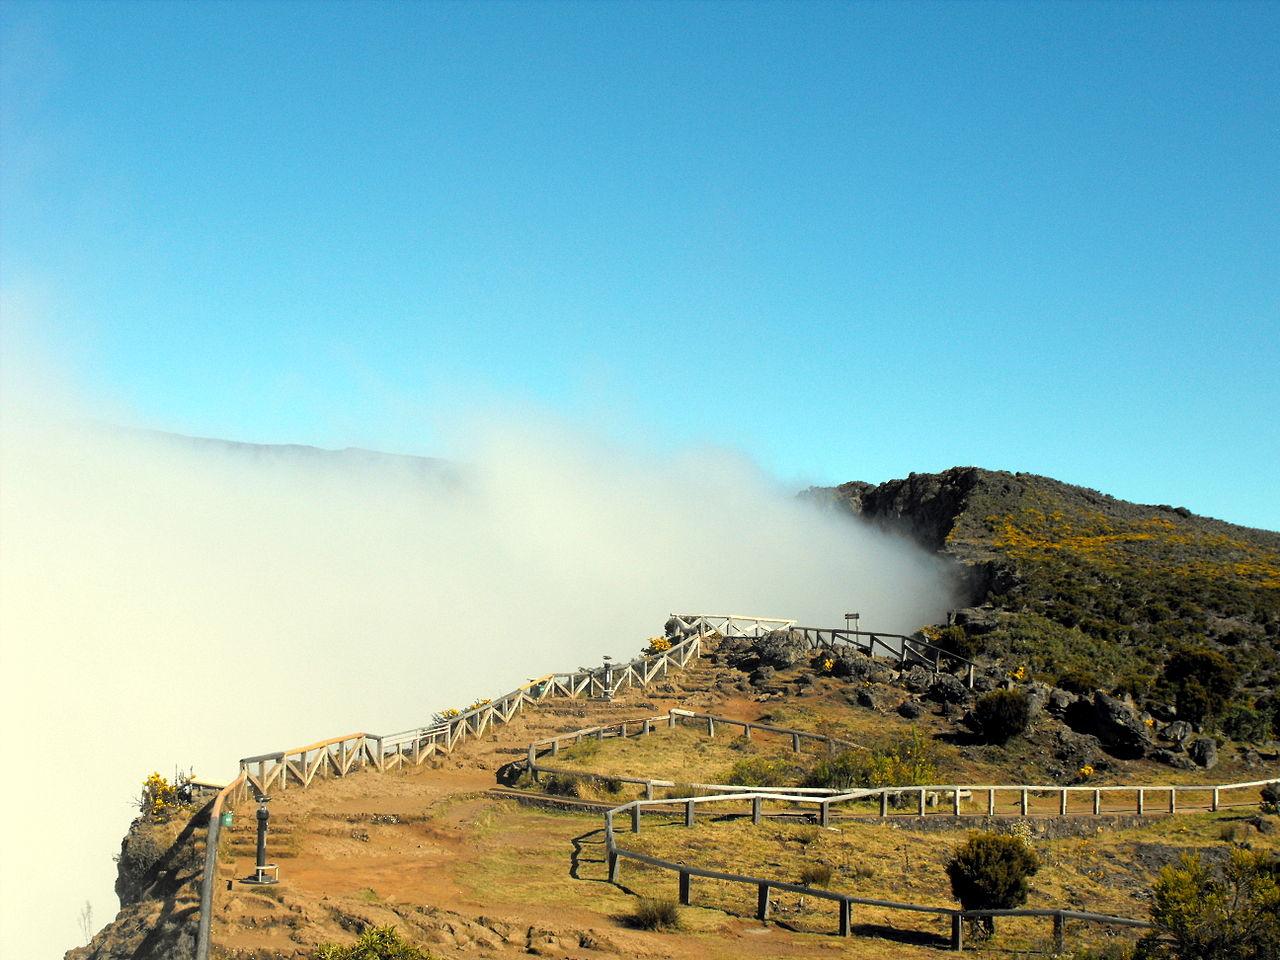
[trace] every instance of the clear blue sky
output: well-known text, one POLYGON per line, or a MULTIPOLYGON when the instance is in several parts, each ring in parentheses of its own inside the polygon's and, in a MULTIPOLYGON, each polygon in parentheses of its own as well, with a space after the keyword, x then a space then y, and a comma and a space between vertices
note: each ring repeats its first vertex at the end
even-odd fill
POLYGON ((964 463, 1044 473, 1133 499, 1176 504, 1241 522, 1280 529, 1280 4, 1210 4, 211 4, 0 4, 2 79, 0 279, 8 313, 24 312, 73 363, 89 392, 117 398, 147 425, 237 439, 440 453, 433 412, 501 399, 639 431, 661 445, 712 440, 741 448, 789 481, 877 480, 964 463))

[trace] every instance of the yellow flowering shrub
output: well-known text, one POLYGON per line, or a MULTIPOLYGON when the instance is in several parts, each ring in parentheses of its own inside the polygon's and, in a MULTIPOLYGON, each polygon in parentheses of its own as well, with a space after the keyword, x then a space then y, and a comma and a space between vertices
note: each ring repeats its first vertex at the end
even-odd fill
POLYGON ((672 646, 672 642, 666 637, 657 636, 650 638, 644 652, 650 655, 669 651, 672 646))

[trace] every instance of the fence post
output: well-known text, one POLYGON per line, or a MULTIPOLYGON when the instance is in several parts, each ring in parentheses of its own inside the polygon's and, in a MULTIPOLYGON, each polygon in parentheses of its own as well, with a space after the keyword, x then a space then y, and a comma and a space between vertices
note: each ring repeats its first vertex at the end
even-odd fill
POLYGON ((852 903, 847 899, 843 899, 839 901, 839 935, 843 937, 848 937, 852 935, 852 903))
POLYGON ((1064 952, 1065 942, 1065 919, 1060 911, 1053 916, 1053 929, 1054 951, 1055 955, 1060 955, 1064 952))
POLYGON ((1025 817, 1028 813, 1029 804, 1028 789, 1022 788, 1020 795, 1020 807, 1021 815, 1025 817))
POLYGON ((767 919, 769 907, 769 884, 761 881, 758 885, 757 912, 757 918, 762 921, 767 919))
POLYGON ((793 733, 792 736, 792 746, 793 752, 800 753, 800 738, 799 734, 793 733))
POLYGON ((953 814, 958 817, 961 811, 961 804, 960 789, 958 786, 954 788, 953 795, 953 814))
POLYGON ((654 784, 652 780, 647 780, 645 783, 645 799, 650 800, 654 799, 654 784))
POLYGON ((880 797, 880 817, 887 817, 888 813, 888 794, 887 790, 882 790, 880 797))
POLYGON ((829 826, 830 805, 828 801, 822 801, 820 804, 820 824, 823 828, 829 826))
POLYGON ((760 825, 762 821, 762 799, 758 794, 752 798, 752 821, 754 825, 760 825))
POLYGON ((707 732, 709 737, 715 737, 715 730, 714 719, 708 715, 707 720, 707 732))
POLYGON ((1059 815, 1062 816, 1066 816, 1068 803, 1068 792, 1064 787, 1060 792, 1059 815))
POLYGON ((967 683, 968 689, 973 689, 975 681, 975 665, 971 662, 968 668, 967 683))
POLYGON ((551 754, 553 757, 558 756, 560 748, 560 742, 559 738, 557 738, 552 740, 551 747, 551 754))
POLYGON ((679 903, 686 906, 690 905, 690 874, 686 869, 679 871, 679 903))
POLYGON ((619 874, 619 869, 620 865, 619 858, 616 852, 610 851, 608 855, 608 878, 610 883, 617 883, 619 874))
POLYGON ((988 789, 988 801, 987 808, 988 816, 994 816, 996 811, 995 792, 994 788, 988 789))
POLYGON ((1137 802, 1136 811, 1138 816, 1144 816, 1144 810, 1145 792, 1141 787, 1137 791, 1137 802))
POLYGON ((751 728, 751 724, 744 722, 743 725, 743 738, 749 741, 752 739, 751 728))
POLYGON ((925 816, 926 808, 926 791, 921 787, 918 792, 918 812, 919 816, 925 816))
POLYGON ((637 834, 640 832, 641 820, 641 808, 638 802, 632 808, 632 832, 637 834))
POLYGON ((962 952, 964 947, 963 938, 963 913, 956 912, 952 914, 951 935, 951 950, 958 952, 962 952))
POLYGON ((1219 802, 1220 798, 1219 793, 1219 788, 1215 786, 1212 791, 1211 810, 1215 812, 1219 809, 1219 802))
POLYGON ((1169 789, 1169 813, 1173 814, 1177 812, 1176 801, 1176 787, 1171 786, 1169 789))
POLYGON ((668 727, 674 729, 677 724, 677 719, 675 714, 673 711, 668 713, 668 727))
POLYGON ((685 806, 685 827, 691 827, 694 825, 695 813, 695 802, 691 799, 686 801, 685 806))
POLYGON ((642 736, 651 734, 651 719, 644 719, 642 727, 642 736))
POLYGON ((1094 789, 1093 794, 1093 811, 1094 815, 1099 815, 1101 811, 1101 789, 1094 789))

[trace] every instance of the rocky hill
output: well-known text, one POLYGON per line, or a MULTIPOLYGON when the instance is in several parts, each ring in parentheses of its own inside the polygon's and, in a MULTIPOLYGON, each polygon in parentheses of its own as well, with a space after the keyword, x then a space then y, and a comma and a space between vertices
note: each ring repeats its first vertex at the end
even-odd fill
POLYGON ((1041 476, 959 467, 937 474, 916 474, 876 486, 855 481, 832 488, 811 488, 805 495, 908 537, 961 563, 968 574, 972 607, 957 614, 968 650, 1019 660, 1048 682, 1083 690, 1103 686, 1155 701, 1166 694, 1159 681, 1163 667, 1178 649, 1205 647, 1227 653, 1243 683, 1242 705, 1251 709, 1277 685, 1280 650, 1280 533, 1244 527, 1196 515, 1181 507, 1136 504, 1041 476))

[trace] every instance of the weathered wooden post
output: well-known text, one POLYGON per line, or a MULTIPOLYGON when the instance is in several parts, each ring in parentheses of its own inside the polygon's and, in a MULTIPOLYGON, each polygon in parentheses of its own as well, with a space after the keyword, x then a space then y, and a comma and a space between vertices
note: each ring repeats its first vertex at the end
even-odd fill
POLYGON ((1169 813, 1174 815, 1177 811, 1176 802, 1176 787, 1171 786, 1169 789, 1169 813))
POLYGON ((1029 798, 1028 791, 1025 787, 1021 789, 1020 796, 1020 807, 1021 815, 1025 817, 1028 815, 1029 803, 1029 798))
POLYGON ((1058 911, 1053 918, 1053 930, 1054 954, 1059 955, 1063 954, 1065 949, 1065 919, 1062 913, 1058 911))
POLYGON ((888 813, 888 791, 882 789, 879 799, 880 813, 880 817, 887 817, 888 813))
POLYGON ((647 780, 645 783, 645 799, 650 800, 654 800, 654 784, 652 780, 647 780))
POLYGON ((615 851, 610 850, 608 854, 608 882, 617 884, 620 871, 620 859, 615 851))
POLYGON ((1219 788, 1215 786, 1212 791, 1211 811, 1215 812, 1219 809, 1220 799, 1219 788))
POLYGON ((1094 815, 1099 815, 1101 811, 1101 797, 1102 791, 1095 788, 1093 792, 1093 811, 1094 815))
POLYGON ((961 812, 961 792, 958 786, 953 789, 953 815, 958 817, 961 812))
POLYGON ((1065 787, 1060 792, 1059 815, 1062 816, 1066 816, 1068 807, 1068 793, 1065 787))
POLYGON ((995 791, 993 787, 988 790, 988 795, 987 812, 988 816, 994 816, 996 811, 995 791))
POLYGON ((769 884, 761 881, 758 885, 757 912, 756 910, 757 919, 763 921, 767 919, 769 908, 769 884))
POLYGON ((752 821, 754 825, 760 825, 762 821, 762 798, 759 794, 752 797, 752 821))
POLYGON ((679 894, 678 898, 681 905, 690 906, 690 873, 686 870, 679 870, 679 894))
POLYGON ((685 827, 691 827, 694 825, 695 813, 695 803, 693 799, 690 799, 685 802, 685 827))
POLYGON ((642 736, 646 736, 650 734, 652 730, 651 725, 651 720, 646 718, 643 722, 642 727, 642 736))
POLYGON ((708 736, 713 738, 715 735, 715 727, 714 720, 711 716, 707 716, 707 732, 708 736))
POLYGON ((825 827, 829 826, 830 810, 830 802, 825 800, 820 802, 820 826, 825 827))
POLYGON ((1137 800, 1136 811, 1138 816, 1144 816, 1145 796, 1145 792, 1141 787, 1137 791, 1137 800))
POLYGON ((792 746, 793 752, 800 753, 800 736, 796 733, 791 734, 792 740, 792 746))
POLYGON ((922 787, 918 791, 918 815, 922 817, 925 816, 926 810, 926 792, 922 787))
POLYGON ((839 901, 839 935, 843 937, 850 937, 852 934, 852 902, 846 898, 839 901))
POLYGON ((951 919, 951 950, 958 952, 962 952, 964 947, 963 936, 963 922, 964 918, 962 913, 958 912, 952 914, 951 919))

